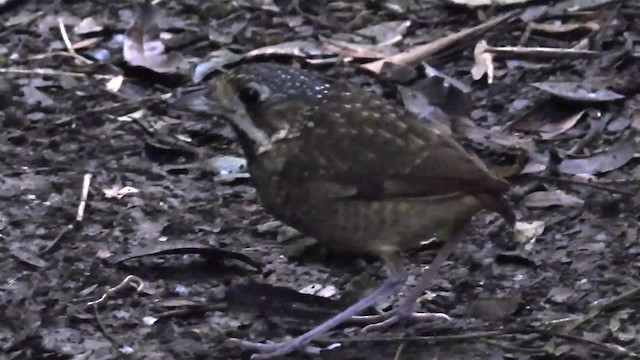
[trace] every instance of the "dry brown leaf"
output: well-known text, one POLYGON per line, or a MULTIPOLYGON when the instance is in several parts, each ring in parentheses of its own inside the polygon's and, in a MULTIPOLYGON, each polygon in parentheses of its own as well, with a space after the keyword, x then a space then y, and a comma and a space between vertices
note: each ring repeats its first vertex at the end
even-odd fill
POLYGON ((419 62, 439 51, 446 49, 459 42, 472 36, 476 36, 498 25, 514 16, 519 11, 513 11, 495 17, 481 24, 461 30, 457 32, 435 40, 429 43, 421 45, 408 49, 401 53, 382 59, 374 61, 361 65, 362 68, 375 73, 379 73, 382 67, 385 62, 391 62, 397 64, 414 64, 419 62))
POLYGON ((532 153, 534 149, 534 144, 533 139, 526 137, 521 137, 499 130, 489 130, 477 125, 468 119, 458 119, 457 124, 457 131, 460 135, 465 137, 478 143, 493 143, 505 147, 522 149, 532 153))
POLYGON ((339 40, 320 37, 324 49, 332 53, 335 53, 343 55, 347 57, 358 59, 364 58, 371 59, 378 59, 393 55, 399 52, 397 48, 390 46, 381 45, 363 44, 351 43, 339 40))
POLYGON ((530 84, 539 89, 561 98, 574 101, 589 102, 606 102, 624 99, 625 96, 605 88, 599 88, 595 85, 587 84, 583 82, 539 82, 530 84))
POLYGON ((638 147, 633 136, 631 136, 613 145, 607 150, 585 158, 575 158, 573 159, 567 158, 562 161, 558 167, 559 172, 570 174, 595 174, 602 173, 614 170, 624 165, 632 159, 636 154, 638 147))
POLYGON ((559 122, 547 124, 540 128, 541 135, 542 139, 548 140, 560 134, 565 132, 570 129, 582 118, 586 111, 583 110, 576 113, 565 118, 559 122))
POLYGON ((209 26, 209 39, 218 44, 228 44, 232 42, 238 33, 244 29, 248 22, 248 14, 245 12, 237 12, 223 19, 212 21, 209 26))
MULTIPOLYGON (((555 98, 549 98, 538 103, 505 127, 510 130, 519 131, 530 133, 539 133, 542 139, 547 140, 565 132, 574 127, 583 116, 585 112, 584 107, 577 104, 571 104, 555 98)), ((518 99, 516 102, 529 101, 524 99, 518 99)))
POLYGON ((385 22, 367 27, 356 31, 355 34, 370 37, 374 37, 377 44, 392 44, 402 39, 403 36, 411 24, 411 20, 404 21, 393 21, 385 22))

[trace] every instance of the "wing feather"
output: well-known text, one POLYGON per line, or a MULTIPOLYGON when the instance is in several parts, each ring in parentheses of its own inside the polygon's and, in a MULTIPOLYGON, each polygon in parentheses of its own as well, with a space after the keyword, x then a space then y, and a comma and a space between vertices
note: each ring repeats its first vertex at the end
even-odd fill
MULTIPOLYGON (((349 197, 379 198, 388 197, 418 197, 449 194, 458 192, 503 193, 508 187, 506 182, 494 176, 477 157, 468 153, 454 140, 449 136, 429 127, 427 123, 405 110, 382 99, 371 97, 363 97, 361 93, 344 91, 339 98, 307 99, 293 107, 305 120, 296 131, 296 138, 290 140, 296 151, 290 151, 282 169, 282 176, 301 185, 305 183, 326 183, 328 188, 352 188, 358 190, 337 192, 349 197)), ((291 104, 286 104, 282 108, 292 112, 291 104)))

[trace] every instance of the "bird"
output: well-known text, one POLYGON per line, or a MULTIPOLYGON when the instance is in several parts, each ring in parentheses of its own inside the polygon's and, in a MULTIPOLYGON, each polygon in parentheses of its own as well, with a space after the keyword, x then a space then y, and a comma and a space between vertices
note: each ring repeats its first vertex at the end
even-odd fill
POLYGON ((254 352, 252 359, 268 359, 299 351, 317 354, 322 349, 312 344, 313 340, 346 321, 355 319, 368 324, 364 329, 368 331, 384 329, 404 319, 423 321, 447 316, 442 314, 416 312, 417 302, 438 270, 462 239, 472 217, 481 210, 485 209, 498 213, 511 225, 515 220, 514 211, 505 196, 509 189, 508 182, 494 175, 477 156, 466 151, 453 137, 438 130, 394 101, 341 80, 333 79, 316 71, 274 62, 250 62, 237 65, 211 80, 204 89, 181 99, 182 107, 192 111, 219 115, 230 124, 245 155, 253 186, 265 211, 284 223, 317 240, 328 248, 349 253, 375 255, 385 262, 389 274, 379 288, 338 314, 303 334, 280 343, 259 343, 231 338, 232 343, 254 352), (401 252, 419 247, 421 241, 434 236, 444 241, 442 246, 415 286, 409 290, 396 308, 385 313, 369 316, 357 316, 382 298, 398 294, 407 277, 401 252))

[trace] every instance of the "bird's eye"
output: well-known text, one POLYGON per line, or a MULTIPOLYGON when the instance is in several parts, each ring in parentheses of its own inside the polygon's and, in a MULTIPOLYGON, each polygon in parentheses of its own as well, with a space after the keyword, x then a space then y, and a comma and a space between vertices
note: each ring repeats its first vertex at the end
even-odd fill
POLYGON ((238 97, 244 104, 248 105, 257 103, 261 98, 261 94, 259 90, 254 86, 249 85, 249 86, 243 88, 239 91, 238 96, 238 97))

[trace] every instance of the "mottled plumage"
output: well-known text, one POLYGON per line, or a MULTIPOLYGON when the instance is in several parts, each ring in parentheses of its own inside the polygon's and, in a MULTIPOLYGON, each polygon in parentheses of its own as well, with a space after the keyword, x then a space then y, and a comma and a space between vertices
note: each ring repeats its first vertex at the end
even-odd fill
MULTIPOLYGON (((461 232, 474 214, 483 208, 499 212, 511 222, 514 218, 512 211, 501 198, 509 184, 490 173, 478 158, 468 153, 451 137, 429 127, 427 123, 390 100, 342 82, 333 81, 315 73, 279 64, 258 63, 241 65, 213 80, 208 93, 194 109, 203 107, 223 115, 235 129, 248 162, 254 185, 266 210, 280 220, 317 239, 328 247, 351 252, 376 254, 387 262, 392 275, 379 290, 377 297, 396 290, 405 277, 398 255, 399 251, 418 246, 421 241, 435 235, 457 242, 461 232)), ((287 343, 267 345, 243 343, 249 347, 266 353, 258 357, 272 357, 306 346, 311 339, 369 306, 376 298, 372 295, 315 329, 287 343)), ((425 287, 429 279, 453 248, 453 244, 443 248, 420 286, 425 287)), ((410 316, 418 295, 410 295, 405 306, 389 318, 398 318, 410 316)))
POLYGON ((313 73, 277 64, 248 64, 233 69, 217 80, 217 98, 231 103, 241 90, 253 87, 261 93, 262 99, 245 105, 246 114, 236 115, 250 118, 251 125, 270 135, 281 133, 268 150, 256 155, 256 144, 239 130, 239 139, 248 158, 253 180, 265 209, 281 220, 318 239, 330 247, 356 252, 381 253, 409 248, 440 231, 448 231, 459 222, 465 222, 482 207, 503 211, 498 196, 509 188, 507 183, 493 176, 477 158, 470 155, 449 136, 432 129, 425 122, 389 100, 343 83, 334 82, 313 73))

